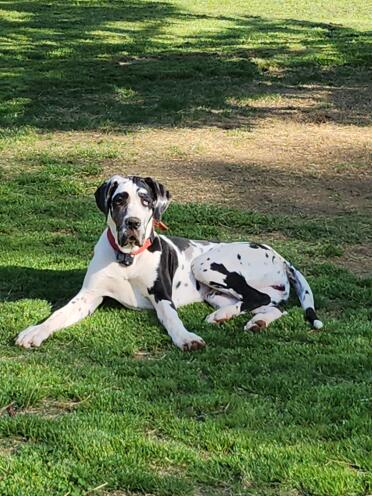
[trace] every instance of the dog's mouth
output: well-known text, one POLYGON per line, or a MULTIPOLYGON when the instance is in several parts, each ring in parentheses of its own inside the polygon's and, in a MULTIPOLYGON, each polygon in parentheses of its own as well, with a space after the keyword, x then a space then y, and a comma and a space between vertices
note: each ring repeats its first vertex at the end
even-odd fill
POLYGON ((136 246, 140 247, 143 244, 139 233, 135 231, 125 231, 127 232, 118 233, 118 242, 119 246, 123 248, 126 247, 132 247, 136 246))

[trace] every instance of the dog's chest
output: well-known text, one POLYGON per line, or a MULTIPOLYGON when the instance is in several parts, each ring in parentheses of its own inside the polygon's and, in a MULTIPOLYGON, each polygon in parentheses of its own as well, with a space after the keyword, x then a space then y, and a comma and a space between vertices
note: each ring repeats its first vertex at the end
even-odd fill
POLYGON ((203 299, 200 293, 200 284, 196 280, 192 272, 190 261, 180 256, 180 264, 174 275, 172 286, 172 295, 173 301, 176 307, 189 304, 191 303, 203 301, 203 299))

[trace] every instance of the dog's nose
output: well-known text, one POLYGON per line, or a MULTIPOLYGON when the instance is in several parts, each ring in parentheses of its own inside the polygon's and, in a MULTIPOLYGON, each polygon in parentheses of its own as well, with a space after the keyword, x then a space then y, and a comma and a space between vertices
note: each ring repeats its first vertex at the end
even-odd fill
POLYGON ((125 222, 127 227, 130 229, 137 229, 139 228, 141 224, 141 220, 139 218, 135 217, 128 217, 125 222))

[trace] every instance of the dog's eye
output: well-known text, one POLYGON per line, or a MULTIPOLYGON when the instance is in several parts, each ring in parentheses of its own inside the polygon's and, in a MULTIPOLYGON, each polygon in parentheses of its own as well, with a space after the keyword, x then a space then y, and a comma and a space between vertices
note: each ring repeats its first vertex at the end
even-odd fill
POLYGON ((147 197, 142 197, 141 200, 142 204, 147 207, 148 207, 152 204, 151 203, 150 199, 146 198, 147 197))
POLYGON ((118 206, 122 205, 126 202, 127 198, 126 196, 122 195, 118 195, 114 197, 112 202, 114 206, 118 206))

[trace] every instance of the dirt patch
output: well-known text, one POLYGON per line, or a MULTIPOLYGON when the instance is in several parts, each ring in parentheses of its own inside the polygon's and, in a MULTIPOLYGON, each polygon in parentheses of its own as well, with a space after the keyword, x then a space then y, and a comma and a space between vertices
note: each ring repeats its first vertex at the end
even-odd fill
POLYGON ((364 277, 372 277, 372 244, 367 244, 365 245, 353 245, 345 247, 342 256, 336 258, 332 260, 333 263, 349 270, 355 274, 364 277))
MULTIPOLYGON (((70 163, 77 162, 81 148, 96 152, 101 171, 94 181, 98 182, 115 173, 127 174, 150 175, 165 183, 172 193, 174 201, 183 202, 205 202, 246 209, 272 213, 293 213, 312 215, 330 215, 354 212, 369 214, 372 206, 372 128, 367 126, 339 125, 332 123, 319 124, 289 121, 276 118, 268 118, 251 130, 225 130, 216 128, 139 130, 130 134, 78 133, 54 133, 51 139, 42 138, 35 146, 34 154, 47 154, 70 163)), ((21 146, 17 153, 21 155, 23 151, 21 146)))
POLYGON ((45 399, 40 402, 39 404, 18 410, 16 408, 14 411, 14 415, 37 415, 42 416, 46 418, 55 418, 55 417, 73 412, 77 406, 82 402, 80 401, 60 401, 45 399))
POLYGON ((17 452, 27 441, 25 438, 19 437, 8 437, 0 439, 0 455, 5 456, 10 456, 16 454, 17 452))
POLYGON ((271 118, 251 131, 224 131, 219 129, 169 130, 148 131, 143 133, 137 133, 131 137, 131 156, 125 157, 125 150, 119 166, 117 159, 105 165, 105 174, 129 172, 141 175, 152 175, 165 182, 176 200, 182 202, 208 202, 266 212, 317 214, 334 214, 371 209, 372 181, 370 173, 372 162, 371 148, 372 136, 370 128, 329 124, 320 125, 279 121, 271 118))

